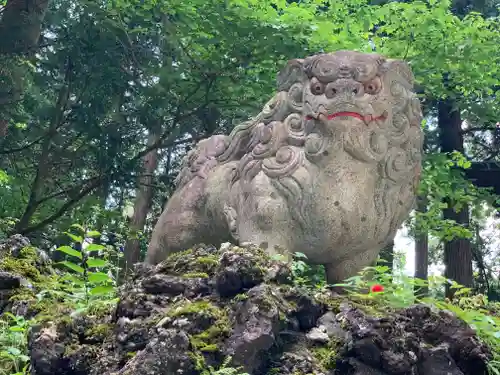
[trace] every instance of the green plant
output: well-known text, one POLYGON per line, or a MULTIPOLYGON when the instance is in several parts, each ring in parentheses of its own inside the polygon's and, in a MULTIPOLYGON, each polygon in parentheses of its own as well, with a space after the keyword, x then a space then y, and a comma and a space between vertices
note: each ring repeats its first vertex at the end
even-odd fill
MULTIPOLYGON (((300 252, 295 252, 291 261, 292 280, 295 285, 309 288, 318 289, 324 287, 326 284, 326 280, 324 266, 320 265, 311 265, 307 263, 307 256, 300 252)), ((286 261, 286 257, 282 255, 276 255, 271 258, 277 260, 286 261)))
POLYGON ((31 321, 20 316, 16 316, 8 312, 6 312, 1 315, 0 322, 0 375, 22 375, 26 374, 29 358, 27 355, 27 331, 31 323, 31 321))
MULTIPOLYGON (((81 230, 86 236, 80 236, 69 232, 65 232, 81 250, 68 246, 60 246, 56 250, 64 253, 72 257, 77 259, 77 261, 65 260, 59 263, 71 271, 61 277, 59 281, 65 286, 61 288, 66 297, 73 300, 77 303, 77 312, 86 311, 91 307, 91 301, 94 309, 96 300, 100 300, 104 305, 115 302, 116 286, 116 279, 113 275, 114 267, 105 257, 106 255, 107 247, 101 244, 93 243, 91 239, 100 236, 100 233, 96 231, 86 231, 83 227, 74 224, 73 226, 81 230), (101 253, 101 258, 92 255, 95 253, 101 253)), ((56 292, 57 288, 52 288, 51 292, 56 292)))
POLYGON ((232 359, 229 355, 223 362, 220 367, 219 369, 215 370, 212 366, 208 366, 208 367, 202 370, 201 375, 251 375, 242 371, 241 373, 242 367, 236 367, 238 368, 230 367, 229 365, 232 359))
POLYGON ((498 198, 486 188, 477 188, 472 182, 465 178, 463 170, 471 168, 471 162, 462 154, 456 151, 450 154, 442 153, 432 153, 425 155, 421 179, 419 187, 419 195, 427 198, 428 205, 426 212, 417 212, 408 220, 412 233, 427 233, 439 239, 449 241, 458 238, 471 238, 473 234, 470 229, 451 220, 442 219, 442 210, 449 207, 458 212, 465 206, 469 205, 473 208, 474 216, 492 214, 493 204, 498 198), (490 206, 481 215, 477 212, 479 207, 484 210, 484 202, 489 202, 490 206))

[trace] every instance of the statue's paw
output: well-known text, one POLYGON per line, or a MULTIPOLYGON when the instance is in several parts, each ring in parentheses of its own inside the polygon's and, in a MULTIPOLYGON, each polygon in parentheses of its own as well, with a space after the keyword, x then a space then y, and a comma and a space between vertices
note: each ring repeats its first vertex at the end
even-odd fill
POLYGON ((229 204, 225 204, 224 207, 224 213, 228 226, 231 235, 235 241, 239 241, 239 236, 238 232, 237 221, 238 216, 236 211, 233 207, 228 205, 229 204))

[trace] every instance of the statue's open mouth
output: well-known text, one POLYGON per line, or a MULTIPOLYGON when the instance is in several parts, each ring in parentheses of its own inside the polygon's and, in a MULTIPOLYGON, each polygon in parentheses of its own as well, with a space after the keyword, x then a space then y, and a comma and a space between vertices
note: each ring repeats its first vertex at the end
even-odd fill
POLYGON ((323 121, 328 120, 332 120, 338 117, 351 117, 356 118, 362 121, 366 124, 368 124, 373 121, 381 120, 385 120, 387 118, 387 114, 385 111, 379 116, 374 116, 370 114, 364 116, 359 113, 346 111, 347 112, 337 112, 332 114, 326 115, 323 113, 319 113, 316 119, 310 115, 306 116, 306 120, 311 120, 315 119, 323 121))

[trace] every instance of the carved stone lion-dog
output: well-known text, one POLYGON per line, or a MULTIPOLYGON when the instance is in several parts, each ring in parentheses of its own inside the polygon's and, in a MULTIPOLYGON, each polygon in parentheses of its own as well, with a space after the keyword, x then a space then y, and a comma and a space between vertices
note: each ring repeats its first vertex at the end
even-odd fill
POLYGON ((175 193, 168 201, 156 225, 147 253, 146 263, 155 264, 165 259, 170 253, 184 250, 197 243, 250 242, 267 248, 270 254, 283 251, 304 253, 310 263, 325 265, 328 283, 338 283, 376 261, 380 250, 390 242, 413 207, 421 166, 423 135, 420 127, 422 114, 419 100, 413 91, 413 76, 408 64, 400 60, 387 59, 377 54, 368 54, 350 51, 339 51, 290 61, 278 76, 278 91, 257 116, 235 127, 229 136, 215 135, 202 141, 184 158, 175 193))

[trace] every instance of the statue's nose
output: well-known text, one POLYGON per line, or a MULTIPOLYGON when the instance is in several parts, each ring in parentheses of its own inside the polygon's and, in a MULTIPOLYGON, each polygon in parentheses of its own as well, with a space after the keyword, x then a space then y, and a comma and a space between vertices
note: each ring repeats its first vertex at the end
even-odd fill
POLYGON ((325 95, 329 98, 339 97, 343 97, 347 99, 351 99, 354 97, 358 97, 364 95, 364 88, 361 83, 351 79, 340 79, 334 82, 330 82, 326 87, 325 91, 325 95))

